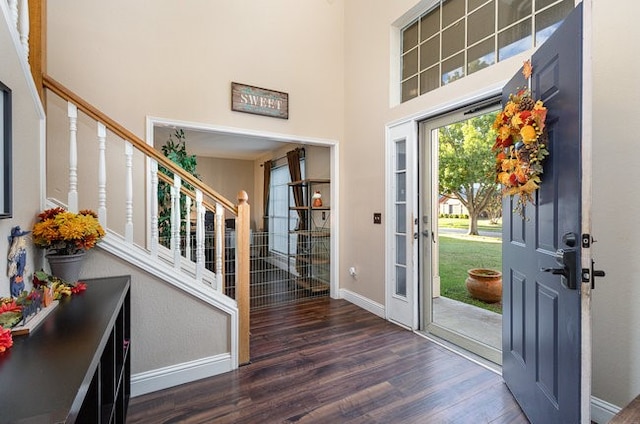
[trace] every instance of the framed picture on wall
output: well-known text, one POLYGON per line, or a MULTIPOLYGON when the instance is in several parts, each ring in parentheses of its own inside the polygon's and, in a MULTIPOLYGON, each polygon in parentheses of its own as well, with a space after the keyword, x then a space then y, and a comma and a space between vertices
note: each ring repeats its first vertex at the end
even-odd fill
POLYGON ((7 218, 11 218, 12 214, 12 114, 11 109, 12 105, 11 90, 0 81, 0 163, 2 167, 0 170, 0 219, 7 218))

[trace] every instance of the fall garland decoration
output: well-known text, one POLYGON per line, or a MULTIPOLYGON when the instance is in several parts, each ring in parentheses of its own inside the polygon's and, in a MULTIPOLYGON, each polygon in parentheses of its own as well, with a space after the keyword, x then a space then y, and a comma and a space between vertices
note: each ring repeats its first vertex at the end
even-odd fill
MULTIPOLYGON (((36 271, 33 276, 33 289, 29 292, 23 291, 17 299, 10 297, 6 298, 0 297, 0 358, 2 353, 9 350, 13 344, 12 328, 16 327, 22 321, 26 319, 24 315, 24 310, 36 297, 43 298, 45 290, 50 289, 53 300, 57 300, 84 292, 88 288, 85 282, 79 282, 72 284, 68 283, 54 276, 49 275, 43 271, 36 271)), ((46 302, 41 305, 46 308, 46 302)))
MULTIPOLYGON (((542 101, 533 99, 529 89, 521 89, 515 95, 510 93, 509 100, 502 111, 498 114, 493 125, 498 134, 493 149, 496 153, 496 180, 504 186, 503 196, 519 195, 515 209, 521 216, 527 202, 533 203, 533 194, 539 187, 543 170, 543 160, 549 153, 547 149, 548 138, 545 126, 547 110, 542 101)), ((528 80, 530 78, 532 69, 528 60, 524 67, 523 73, 528 80)))

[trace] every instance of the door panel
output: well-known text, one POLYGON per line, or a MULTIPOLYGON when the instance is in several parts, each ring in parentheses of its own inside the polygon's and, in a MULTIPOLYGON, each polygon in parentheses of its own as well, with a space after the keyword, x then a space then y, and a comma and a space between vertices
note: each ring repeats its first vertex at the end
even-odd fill
POLYGON ((414 201, 407 193, 411 193, 415 184, 415 158, 414 150, 416 133, 413 122, 408 122, 389 128, 387 138, 388 160, 387 164, 390 181, 387 204, 391 206, 387 213, 389 220, 386 227, 387 240, 390 247, 387 251, 386 318, 410 328, 415 328, 417 321, 416 279, 414 243, 416 231, 414 201))
MULTIPOLYGON (((524 211, 524 218, 514 211, 514 199, 506 198, 503 205, 503 374, 505 381, 526 414, 533 423, 580 423, 581 318, 580 303, 580 285, 575 289, 566 288, 569 278, 542 270, 561 269, 562 252, 573 275, 579 282, 581 211, 581 36, 582 6, 579 5, 556 31, 532 56, 533 73, 531 83, 533 97, 544 101, 548 111, 546 123, 549 130, 549 156, 545 161, 541 185, 534 197, 534 205, 528 204, 524 211)), ((504 88, 503 101, 508 101, 508 95, 527 85, 524 78, 519 72, 504 88)))

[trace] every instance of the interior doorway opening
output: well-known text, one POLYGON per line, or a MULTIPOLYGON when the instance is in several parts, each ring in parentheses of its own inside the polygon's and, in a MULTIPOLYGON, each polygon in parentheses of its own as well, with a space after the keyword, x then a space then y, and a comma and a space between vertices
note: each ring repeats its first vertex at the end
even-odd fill
POLYGON ((500 186, 495 182, 495 155, 492 150, 496 136, 493 124, 499 106, 494 104, 480 110, 462 110, 422 122, 419 128, 421 156, 419 186, 421 202, 420 207, 422 240, 420 258, 420 291, 424 294, 422 300, 421 329, 497 364, 501 364, 502 329, 501 286, 502 257, 501 200, 500 186))
MULTIPOLYGON (((193 157, 198 177, 228 199, 235 199, 240 190, 247 192, 251 209, 250 236, 250 304, 252 309, 264 308, 320 296, 334 296, 337 291, 337 234, 338 184, 333 184, 337 177, 337 142, 333 141, 216 127, 198 123, 148 118, 148 143, 161 150, 173 136, 175 144, 177 130, 183 133, 185 156, 193 157), (302 277, 311 277, 322 284, 305 285, 302 277), (299 163, 299 169, 295 176, 290 173, 294 166, 290 162, 299 163), (321 196, 323 205, 314 207, 315 196, 321 196), (296 186, 301 186, 299 199, 294 198, 296 186), (290 161, 288 155, 298 151, 298 158, 290 161), (297 227, 303 217, 308 225, 297 227)), ((222 254, 224 271, 223 292, 235 299, 235 228, 233 218, 225 215, 223 231, 224 250, 222 254)), ((205 214, 205 271, 213 272, 215 252, 214 244, 213 213, 205 214)), ((192 230, 188 237, 183 233, 180 239, 192 247, 182 249, 182 255, 193 257, 194 235, 192 230)), ((180 221, 191 220, 193 214, 185 212, 180 221)), ((185 228, 196 228, 192 225, 185 228)))

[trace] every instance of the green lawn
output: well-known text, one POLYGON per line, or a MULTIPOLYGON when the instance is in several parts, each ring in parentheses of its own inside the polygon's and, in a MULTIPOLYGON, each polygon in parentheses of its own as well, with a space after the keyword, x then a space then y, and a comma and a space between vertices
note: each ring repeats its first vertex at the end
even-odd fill
MULTIPOLYGON (((439 218, 438 223, 439 227, 464 229, 468 229, 469 224, 468 219, 454 218, 439 218)), ((488 220, 484 220, 480 219, 482 220, 478 220, 478 229, 481 231, 490 231, 501 232, 502 228, 501 223, 497 224, 491 224, 488 220)))
POLYGON ((474 305, 496 312, 501 313, 502 309, 501 303, 488 304, 470 297, 466 289, 465 281, 468 269, 481 267, 501 270, 501 239, 485 237, 440 234, 440 263, 441 295, 455 300, 474 305))

